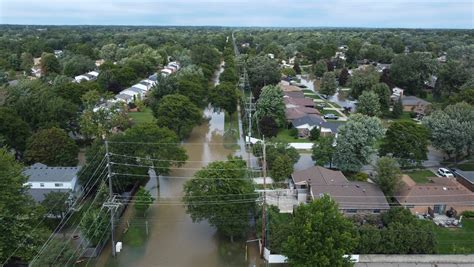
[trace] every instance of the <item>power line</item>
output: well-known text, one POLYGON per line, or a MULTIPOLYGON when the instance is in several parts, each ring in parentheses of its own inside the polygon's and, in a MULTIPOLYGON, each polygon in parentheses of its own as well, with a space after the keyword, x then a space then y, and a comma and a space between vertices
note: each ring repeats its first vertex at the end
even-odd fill
MULTIPOLYGON (((199 161, 183 160, 163 159, 158 159, 145 157, 133 156, 120 154, 110 153, 108 153, 112 156, 118 156, 123 157, 136 159, 140 159, 154 161, 172 162, 185 163, 211 163, 216 161, 199 161)), ((246 161, 243 159, 227 159, 225 160, 220 160, 218 161, 225 162, 231 162, 246 161)), ((254 157, 251 159, 259 159, 262 157, 254 157)))
MULTIPOLYGON (((116 165, 134 167, 140 167, 154 169, 171 169, 190 170, 199 170, 203 169, 202 167, 200 168, 180 167, 171 167, 163 166, 161 167, 159 166, 135 164, 127 163, 122 163, 113 162, 109 163, 112 165, 116 165)), ((212 170, 243 170, 248 171, 248 168, 238 168, 220 169, 212 168, 212 170)), ((250 170, 253 171, 257 172, 260 170, 250 170)))
MULTIPOLYGON (((2 266, 6 264, 11 257, 22 247, 23 247, 28 238, 25 238, 20 244, 6 259, 2 264, 2 266)), ((37 229, 44 221, 47 217, 48 216, 44 216, 40 222, 31 230, 29 231, 33 231, 37 229)), ((50 209, 49 209, 47 213, 45 213, 46 215, 50 213, 53 209, 57 207, 59 205, 64 203, 57 203, 50 209)), ((94 157, 94 159, 96 159, 99 153, 96 153, 94 157)), ((75 205, 77 203, 77 199, 71 206, 71 207, 75 205)), ((87 165, 85 169, 89 168, 90 165, 87 165)), ((22 224, 22 227, 25 223, 26 225, 26 222, 22 224)), ((64 220, 64 219, 67 215, 66 216, 60 221, 64 220)), ((54 232, 53 233, 54 235, 54 232)))
MULTIPOLYGON (((252 181, 253 178, 247 177, 249 178, 243 177, 242 178, 238 177, 234 178, 230 177, 229 178, 223 177, 203 177, 185 176, 160 176, 164 179, 181 179, 190 180, 194 178, 194 179, 199 180, 247 180, 252 181)), ((150 177, 150 175, 141 174, 121 173, 113 172, 114 175, 119 176, 133 176, 146 177, 150 177)))

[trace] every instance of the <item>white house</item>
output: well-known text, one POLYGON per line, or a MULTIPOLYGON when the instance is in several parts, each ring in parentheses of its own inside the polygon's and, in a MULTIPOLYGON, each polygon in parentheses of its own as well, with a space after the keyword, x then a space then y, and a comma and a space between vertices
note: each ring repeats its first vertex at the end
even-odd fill
POLYGON ((99 74, 100 73, 96 71, 92 71, 85 74, 79 75, 74 78, 77 83, 79 83, 83 81, 83 80, 88 81, 96 80, 99 74))
POLYGON ((27 168, 23 172, 23 174, 28 177, 28 183, 24 184, 29 187, 29 192, 34 199, 38 202, 44 201, 45 195, 53 191, 66 192, 70 192, 73 194, 79 193, 79 186, 77 183, 78 177, 78 173, 82 167, 50 167, 41 163, 35 163, 35 164, 27 168))

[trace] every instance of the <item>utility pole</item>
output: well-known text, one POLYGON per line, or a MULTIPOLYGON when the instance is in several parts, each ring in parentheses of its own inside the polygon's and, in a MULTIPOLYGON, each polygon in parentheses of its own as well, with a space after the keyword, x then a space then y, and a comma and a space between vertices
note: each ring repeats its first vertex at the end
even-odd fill
POLYGON ((263 162, 262 166, 263 172, 263 185, 264 189, 263 194, 262 215, 262 246, 261 255, 263 258, 266 239, 266 178, 267 174, 266 167, 267 169, 266 158, 266 147, 265 138, 263 135, 263 162))
POLYGON ((111 234, 112 254, 114 258, 116 255, 115 243, 114 236, 114 212, 117 207, 118 203, 115 202, 115 198, 113 194, 112 181, 112 173, 110 157, 109 150, 108 142, 106 139, 105 142, 106 158, 107 162, 108 174, 109 197, 109 201, 104 203, 103 205, 109 209, 110 213, 111 234))

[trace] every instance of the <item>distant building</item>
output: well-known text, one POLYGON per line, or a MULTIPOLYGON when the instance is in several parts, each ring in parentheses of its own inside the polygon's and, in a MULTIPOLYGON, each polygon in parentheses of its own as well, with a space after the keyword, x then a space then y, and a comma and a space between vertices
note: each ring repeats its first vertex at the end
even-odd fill
POLYGON ((83 81, 92 81, 97 79, 99 74, 99 72, 97 71, 91 71, 89 72, 81 75, 75 76, 74 80, 78 83, 82 82, 83 81))
POLYGON ((23 172, 23 174, 28 177, 28 183, 24 185, 30 186, 29 192, 35 201, 39 202, 44 201, 45 195, 53 191, 64 192, 71 192, 71 196, 79 193, 78 177, 78 173, 82 167, 52 167, 39 163, 35 163, 35 164, 27 168, 23 172))

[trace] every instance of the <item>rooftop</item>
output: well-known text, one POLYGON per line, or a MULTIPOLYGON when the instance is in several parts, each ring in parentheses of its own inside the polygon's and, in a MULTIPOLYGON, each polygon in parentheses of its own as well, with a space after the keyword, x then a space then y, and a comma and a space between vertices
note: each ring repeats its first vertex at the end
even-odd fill
POLYGON ((28 182, 67 182, 72 180, 76 176, 79 171, 81 167, 50 167, 41 163, 37 163, 27 168, 23 171, 24 175, 29 177, 28 182))

